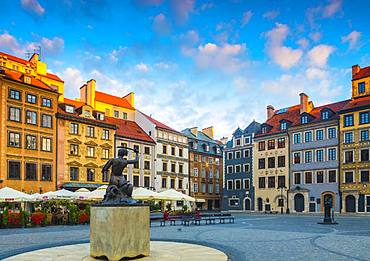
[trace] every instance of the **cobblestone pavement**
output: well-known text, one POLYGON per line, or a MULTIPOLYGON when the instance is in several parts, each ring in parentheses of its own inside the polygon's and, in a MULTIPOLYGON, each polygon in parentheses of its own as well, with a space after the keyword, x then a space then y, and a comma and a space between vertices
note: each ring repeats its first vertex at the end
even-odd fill
MULTIPOLYGON (((258 215, 236 214, 235 224, 207 225, 185 227, 181 226, 151 227, 151 240, 162 240, 195 243, 216 248, 226 253, 231 260, 370 260, 370 216, 342 216, 337 218, 338 225, 320 225, 316 223, 322 220, 319 216, 272 215, 258 215)), ((0 259, 5 257, 24 252, 47 247, 89 242, 89 226, 58 226, 52 227, 21 229, 12 229, 0 230, 0 259)))

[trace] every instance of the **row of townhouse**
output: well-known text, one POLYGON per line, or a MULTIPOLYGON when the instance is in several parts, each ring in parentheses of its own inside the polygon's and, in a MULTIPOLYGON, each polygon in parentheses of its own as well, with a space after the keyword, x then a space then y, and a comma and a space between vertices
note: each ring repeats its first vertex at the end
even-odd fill
MULTIPOLYGON (((180 132, 158 121, 135 108, 133 93, 120 97, 97 91, 95 79, 90 80, 80 87, 80 97, 75 99, 64 98, 64 82, 56 75, 47 72, 47 65, 39 59, 38 54, 34 54, 28 61, 5 53, 0 52, 0 74, 1 132, 7 134, 0 137, 0 187, 8 186, 29 193, 42 193, 62 188, 74 191, 81 188, 94 189, 109 182, 109 174, 105 175, 100 171, 108 159, 114 157, 121 146, 139 150, 140 159, 138 163, 127 167, 122 174, 136 187, 144 187, 159 191, 174 189, 199 198, 198 207, 210 209, 220 209, 223 171, 221 145, 213 139, 213 127, 199 137, 194 137, 187 131, 180 132), (208 154, 206 160, 207 175, 215 174, 213 179, 210 175, 205 181, 200 174, 199 182, 191 179, 189 174, 194 168, 189 169, 189 147, 191 151, 196 143, 204 149, 203 154, 208 154)), ((127 158, 135 158, 134 153, 130 150, 127 158)), ((199 162, 203 162, 203 157, 199 155, 199 162)), ((190 164, 195 161, 192 154, 190 164)))
POLYGON ((369 177, 370 163, 369 155, 370 147, 369 133, 370 129, 370 67, 361 68, 357 65, 352 67, 352 95, 351 99, 316 107, 306 94, 300 93, 300 104, 277 110, 271 105, 267 106, 267 121, 261 124, 254 122, 244 130, 238 129, 234 132, 232 138, 226 145, 224 150, 225 166, 225 187, 223 197, 224 209, 231 210, 245 210, 283 212, 322 212, 326 199, 331 199, 335 212, 370 212, 370 181, 369 177))

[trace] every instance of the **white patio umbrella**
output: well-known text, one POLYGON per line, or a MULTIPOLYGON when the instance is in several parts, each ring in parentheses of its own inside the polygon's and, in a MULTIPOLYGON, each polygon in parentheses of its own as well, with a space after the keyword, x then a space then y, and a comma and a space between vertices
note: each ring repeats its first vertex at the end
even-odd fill
POLYGON ((31 196, 27 194, 16 190, 8 187, 3 187, 5 188, 0 189, 0 202, 24 202, 31 201, 31 196))
POLYGON ((30 195, 30 197, 32 201, 36 201, 41 200, 41 194, 37 193, 33 193, 35 194, 30 195))
POLYGON ((76 189, 75 194, 76 198, 81 200, 88 199, 89 195, 90 195, 90 191, 88 189, 84 188, 81 188, 77 190, 76 189))
POLYGON ((63 189, 61 190, 60 190, 52 192, 48 192, 41 195, 43 199, 73 199, 77 197, 77 195, 73 192, 63 189))
POLYGON ((99 200, 103 199, 106 192, 106 188, 109 186, 106 185, 104 185, 100 187, 93 191, 89 193, 88 198, 88 199, 93 200, 99 200))
POLYGON ((173 189, 170 189, 159 193, 159 196, 163 198, 162 199, 166 200, 179 201, 184 201, 195 202, 195 198, 191 197, 187 195, 177 191, 173 189))
POLYGON ((134 189, 132 196, 132 198, 139 200, 148 200, 161 199, 159 193, 149 190, 148 189, 139 187, 139 188, 134 189))

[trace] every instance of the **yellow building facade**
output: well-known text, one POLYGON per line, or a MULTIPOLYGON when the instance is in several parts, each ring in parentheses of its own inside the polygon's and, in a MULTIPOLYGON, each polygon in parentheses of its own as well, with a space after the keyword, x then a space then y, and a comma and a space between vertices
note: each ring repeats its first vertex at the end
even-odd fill
POLYGON ((352 67, 352 99, 340 112, 340 154, 341 158, 340 173, 340 190, 342 198, 342 212, 366 212, 370 213, 370 181, 369 177, 370 163, 369 153, 370 151, 370 139, 369 139, 370 125, 370 67, 361 68, 357 65, 352 67))

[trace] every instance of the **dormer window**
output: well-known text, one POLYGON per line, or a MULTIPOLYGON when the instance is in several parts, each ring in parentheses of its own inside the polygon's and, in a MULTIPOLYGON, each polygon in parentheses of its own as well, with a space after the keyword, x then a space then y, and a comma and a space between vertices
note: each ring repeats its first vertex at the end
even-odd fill
POLYGON ((104 121, 102 120, 104 120, 104 116, 105 116, 103 113, 97 112, 96 116, 98 120, 104 121))
POLYGON ((74 113, 74 107, 69 105, 66 105, 65 108, 66 112, 70 113, 74 113))
POLYGON ((262 132, 263 134, 267 133, 267 127, 262 127, 262 132))
POLYGON ((196 150, 197 148, 197 143, 195 141, 193 144, 193 149, 196 150))
POLYGON ((361 94, 365 93, 365 82, 362 82, 358 83, 358 93, 361 94))
POLYGON ((280 125, 280 129, 282 130, 286 130, 287 128, 287 123, 285 122, 281 122, 280 125))
POLYGON ((28 76, 24 76, 24 82, 28 84, 31 84, 31 78, 28 76))
POLYGON ((90 111, 89 110, 85 110, 84 113, 85 118, 86 117, 90 117, 90 111))
POLYGON ((207 151, 209 151, 209 146, 207 145, 205 145, 205 151, 209 152, 207 151))
POLYGON ((307 124, 308 122, 308 118, 305 114, 305 116, 302 116, 301 119, 301 124, 307 124))
POLYGON ((220 153, 221 151, 219 147, 216 148, 216 153, 220 153))
POLYGON ((240 146, 241 144, 241 139, 236 139, 236 146, 240 146))
POLYGON ((329 111, 323 111, 321 117, 322 115, 322 120, 326 120, 329 119, 329 111))

